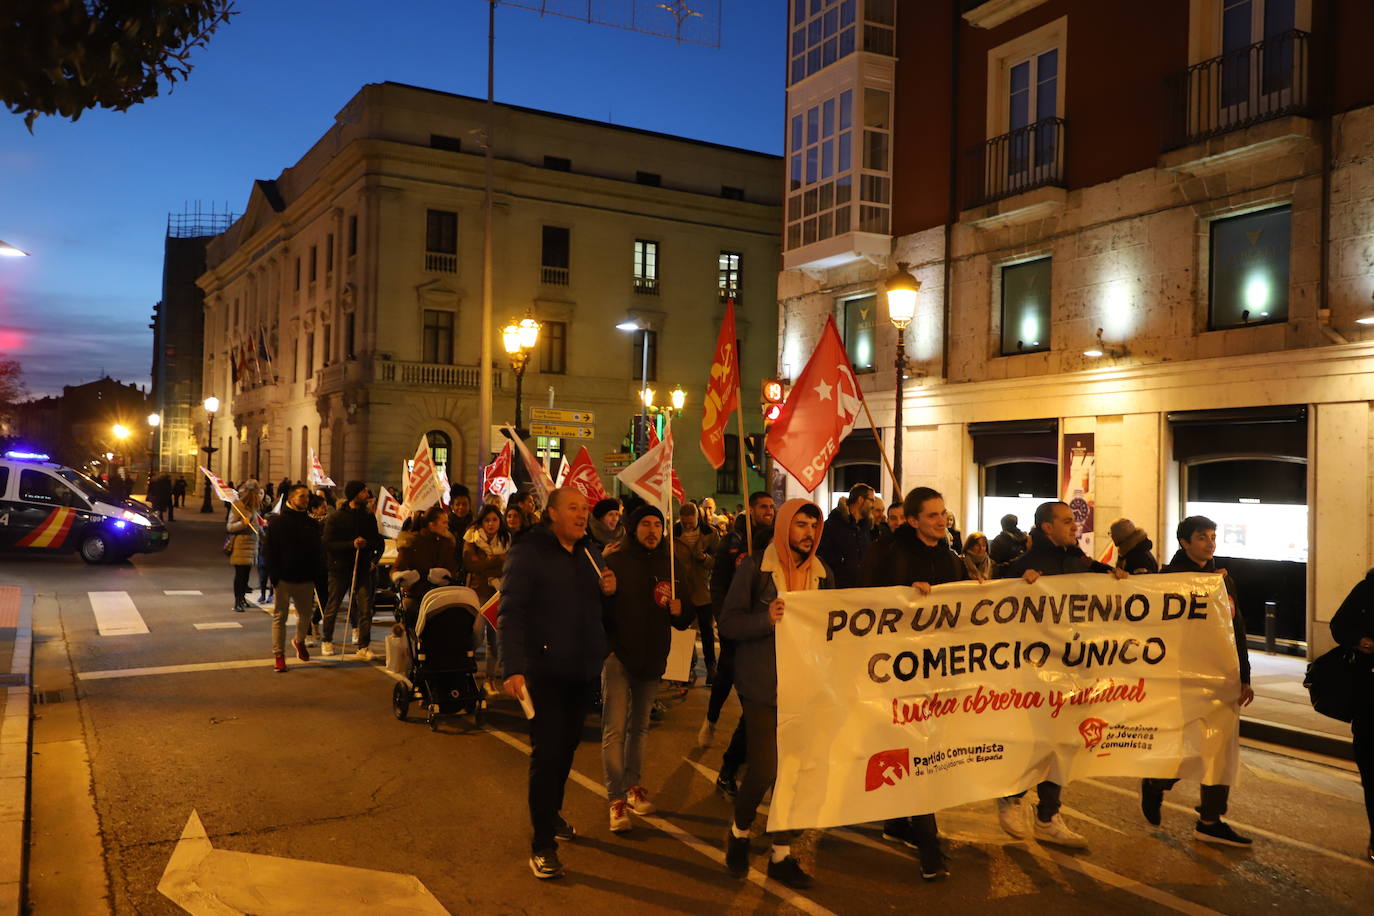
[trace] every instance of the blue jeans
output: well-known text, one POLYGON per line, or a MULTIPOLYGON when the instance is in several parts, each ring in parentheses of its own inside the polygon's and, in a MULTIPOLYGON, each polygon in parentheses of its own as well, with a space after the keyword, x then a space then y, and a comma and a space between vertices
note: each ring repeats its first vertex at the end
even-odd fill
POLYGON ((640 784, 644 741, 648 733, 652 708, 658 689, 660 678, 636 678, 628 674, 620 660, 612 653, 605 660, 602 673, 602 758, 609 801, 625 800, 629 788, 640 784))

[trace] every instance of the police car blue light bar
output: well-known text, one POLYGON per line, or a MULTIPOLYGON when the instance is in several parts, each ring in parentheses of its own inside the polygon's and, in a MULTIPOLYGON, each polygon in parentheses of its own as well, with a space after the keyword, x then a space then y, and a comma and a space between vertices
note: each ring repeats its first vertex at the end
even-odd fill
POLYGON ((39 453, 10 450, 4 453, 4 458, 14 460, 50 461, 50 455, 39 453))

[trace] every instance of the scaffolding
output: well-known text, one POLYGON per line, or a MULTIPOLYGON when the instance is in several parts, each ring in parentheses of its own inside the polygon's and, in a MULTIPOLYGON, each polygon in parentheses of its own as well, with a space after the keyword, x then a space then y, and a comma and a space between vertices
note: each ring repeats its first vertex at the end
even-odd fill
POLYGON ((200 200, 193 203, 186 202, 182 213, 168 215, 167 238, 199 238, 217 235, 227 230, 238 217, 230 209, 226 202, 222 211, 218 209, 216 204, 210 204, 207 210, 200 200))

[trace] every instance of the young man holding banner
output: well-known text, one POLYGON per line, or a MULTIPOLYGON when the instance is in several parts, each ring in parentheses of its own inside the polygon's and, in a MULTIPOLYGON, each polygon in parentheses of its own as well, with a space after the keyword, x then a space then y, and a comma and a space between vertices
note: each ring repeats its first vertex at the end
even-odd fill
MULTIPOLYGON (((735 799, 733 820, 725 839, 725 863, 732 874, 742 879, 749 871, 750 831, 763 796, 772 788, 777 772, 777 677, 775 631, 784 614, 785 595, 789 592, 834 587, 833 574, 815 553, 824 526, 819 506, 804 499, 791 499, 777 511, 774 539, 768 548, 740 563, 721 611, 719 625, 722 636, 735 641, 735 683, 744 711, 747 739, 747 770, 735 799)), ((792 830, 772 834, 772 849, 766 875, 791 888, 806 888, 813 882, 790 853, 792 830)))
MULTIPOLYGON (((1069 505, 1061 501, 1050 501, 1037 506, 1028 550, 1015 560, 998 570, 998 578, 1023 578, 1028 583, 1034 583, 1040 576, 1091 572, 1108 573, 1119 579, 1128 578, 1126 572, 1093 560, 1078 546, 1078 524, 1069 505)), ((1038 800, 1033 835, 1037 841, 1078 848, 1087 847, 1085 838, 1067 826, 1060 813, 1062 786, 1046 779, 1037 785, 1038 800)), ((1025 792, 998 800, 999 821, 1003 829, 1014 838, 1024 839, 1027 834, 1022 804, 1025 792)))

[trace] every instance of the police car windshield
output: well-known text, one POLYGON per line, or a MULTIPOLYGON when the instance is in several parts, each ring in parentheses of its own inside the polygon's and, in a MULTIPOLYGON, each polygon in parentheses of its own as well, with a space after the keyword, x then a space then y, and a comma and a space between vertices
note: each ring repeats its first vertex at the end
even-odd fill
POLYGON ((70 484, 88 499, 93 501, 98 500, 106 502, 114 502, 115 498, 108 491, 93 480, 71 469, 63 468, 56 471, 57 475, 70 484))

